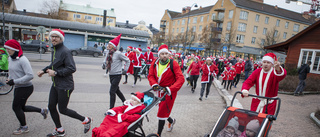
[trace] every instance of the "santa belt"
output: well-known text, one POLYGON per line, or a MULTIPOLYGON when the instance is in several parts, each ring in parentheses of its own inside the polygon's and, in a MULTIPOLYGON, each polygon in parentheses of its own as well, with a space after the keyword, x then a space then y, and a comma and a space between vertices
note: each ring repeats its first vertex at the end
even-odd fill
MULTIPOLYGON (((264 107, 267 103, 267 99, 257 98, 255 98, 260 100, 260 104, 259 102, 257 109, 256 110, 256 112, 262 113, 264 107)), ((269 104, 273 103, 274 100, 269 100, 268 103, 269 104)))

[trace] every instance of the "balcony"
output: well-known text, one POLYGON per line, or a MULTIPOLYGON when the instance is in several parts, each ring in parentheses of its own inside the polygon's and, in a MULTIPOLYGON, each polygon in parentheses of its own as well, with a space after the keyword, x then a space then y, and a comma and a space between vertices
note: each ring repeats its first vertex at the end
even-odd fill
POLYGON ((160 25, 160 28, 166 28, 166 25, 160 25))
POLYGON ((212 37, 211 42, 218 43, 222 42, 221 41, 221 39, 219 38, 213 38, 212 37))
POLYGON ((221 17, 215 17, 212 19, 214 22, 221 23, 224 21, 224 16, 219 16, 221 17))
POLYGON ((212 31, 222 32, 222 28, 218 27, 214 27, 213 26, 212 31))

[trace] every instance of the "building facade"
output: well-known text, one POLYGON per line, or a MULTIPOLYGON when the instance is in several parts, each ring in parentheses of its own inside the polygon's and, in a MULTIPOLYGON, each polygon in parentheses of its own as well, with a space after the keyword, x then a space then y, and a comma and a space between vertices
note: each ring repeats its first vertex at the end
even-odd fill
POLYGON ((218 0, 214 5, 193 10, 189 7, 185 8, 182 12, 174 12, 166 9, 164 16, 161 18, 160 32, 163 32, 166 37, 171 35, 176 36, 182 33, 186 33, 186 30, 194 31, 196 38, 193 46, 198 47, 202 44, 201 38, 204 31, 209 31, 210 25, 215 29, 210 29, 210 31, 215 30, 214 34, 211 39, 215 53, 226 56, 226 52, 222 50, 224 46, 230 49, 230 55, 242 57, 253 57, 254 59, 258 59, 266 53, 263 47, 269 45, 281 42, 286 40, 298 33, 310 25, 315 22, 315 17, 308 16, 281 8, 277 6, 268 5, 263 3, 263 0, 218 0))

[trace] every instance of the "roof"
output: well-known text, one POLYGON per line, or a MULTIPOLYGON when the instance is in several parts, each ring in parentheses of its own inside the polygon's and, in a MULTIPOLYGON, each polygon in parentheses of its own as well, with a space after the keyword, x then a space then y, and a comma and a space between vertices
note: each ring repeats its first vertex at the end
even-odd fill
POLYGON ((29 16, 42 17, 47 18, 51 18, 46 14, 32 12, 22 11, 17 10, 13 10, 12 14, 16 14, 29 16))
MULTIPOLYGON (((28 16, 13 14, 5 13, 5 18, 6 22, 9 22, 13 24, 33 25, 34 26, 44 26, 48 28, 59 28, 68 30, 82 31, 86 32, 84 31, 95 33, 101 33, 113 35, 118 35, 122 32, 122 36, 137 37, 144 37, 149 38, 149 34, 147 32, 138 30, 129 29, 114 27, 109 26, 105 27, 101 25, 85 23, 75 22, 63 20, 51 19, 38 17, 28 16)), ((0 17, 1 18, 2 18, 2 14, 1 12, 0 17)))
MULTIPOLYGON (((138 25, 139 24, 135 24, 127 23, 129 24, 122 22, 116 22, 116 27, 125 28, 132 29, 138 25)), ((148 29, 154 34, 160 33, 159 32, 159 30, 154 27, 150 28, 150 26, 147 26, 148 29)))
POLYGON ((285 18, 289 20, 293 20, 294 21, 299 22, 310 25, 315 22, 315 20, 314 22, 315 17, 311 17, 311 19, 309 20, 302 17, 302 14, 285 9, 279 7, 275 8, 275 6, 270 5, 249 0, 232 0, 235 2, 236 6, 237 7, 255 11, 258 12, 271 15, 273 16, 277 16, 281 18, 285 18))
POLYGON ((104 9, 92 7, 89 5, 83 6, 85 5, 78 5, 66 3, 61 3, 60 8, 61 6, 63 10, 77 12, 90 14, 99 15, 103 15, 104 11, 105 10, 107 10, 107 16, 112 17, 116 17, 115 13, 113 9, 109 10, 108 9, 104 9))
POLYGON ((192 10, 188 13, 189 14, 185 13, 183 14, 179 12, 170 11, 168 10, 169 15, 170 13, 171 18, 178 18, 187 17, 188 15, 190 16, 202 14, 209 13, 209 12, 212 8, 214 5, 210 5, 212 6, 203 7, 205 8, 192 10))
POLYGON ((289 39, 283 42, 268 46, 265 47, 265 49, 275 50, 278 51, 282 51, 284 52, 288 50, 288 47, 290 43, 299 38, 302 36, 303 36, 307 33, 312 30, 315 30, 317 27, 320 28, 320 20, 315 23, 311 25, 305 29, 300 32, 289 39))

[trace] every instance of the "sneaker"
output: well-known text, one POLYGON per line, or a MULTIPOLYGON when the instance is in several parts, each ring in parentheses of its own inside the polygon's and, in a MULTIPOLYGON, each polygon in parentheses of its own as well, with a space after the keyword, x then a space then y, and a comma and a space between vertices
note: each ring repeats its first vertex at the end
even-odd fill
POLYGON ((134 85, 133 83, 132 88, 135 87, 135 83, 134 85))
POLYGON ((299 94, 294 93, 294 96, 299 96, 299 94))
POLYGON ((18 135, 26 133, 30 132, 29 131, 27 126, 25 127, 20 126, 19 128, 14 131, 13 132, 14 135, 18 135))
POLYGON ((237 88, 236 85, 233 87, 237 88))
POLYGON ((303 96, 304 94, 305 93, 301 92, 298 94, 303 96))
POLYGON ((41 114, 45 120, 47 118, 48 110, 49 109, 46 108, 42 109, 41 114))
POLYGON ((202 98, 200 96, 199 100, 202 101, 202 98))
POLYGON ((84 122, 82 123, 84 126, 84 133, 86 133, 90 130, 92 121, 94 121, 89 117, 88 116, 89 121, 88 122, 84 122))
POLYGON ((123 84, 127 84, 127 82, 123 82, 123 84))
POLYGON ((61 131, 63 132, 57 131, 57 129, 55 129, 53 133, 47 134, 47 137, 61 137, 65 136, 65 130, 61 131))
POLYGON ((176 121, 177 120, 173 119, 173 123, 170 123, 169 122, 168 127, 167 131, 170 132, 173 130, 173 127, 176 121))

